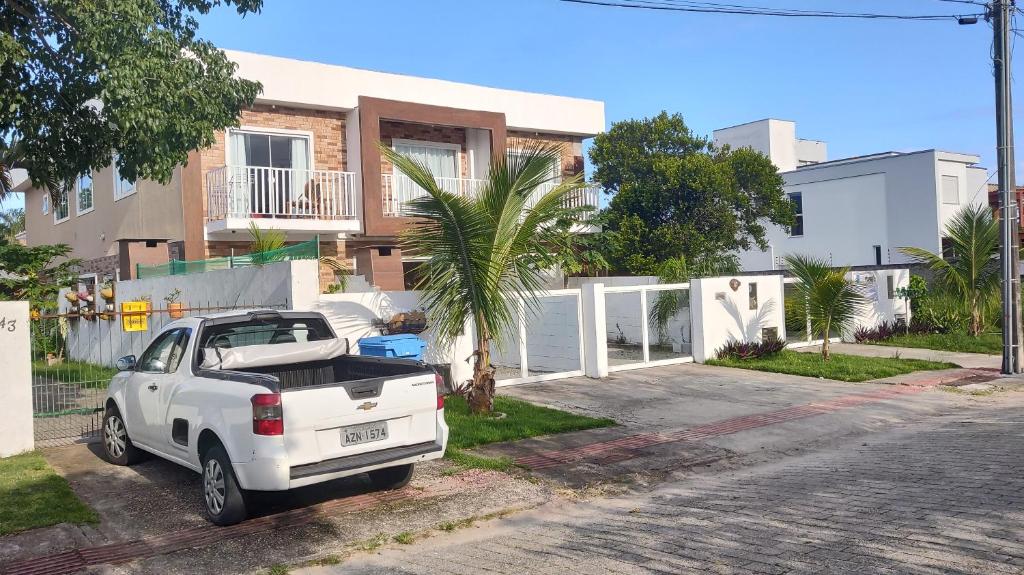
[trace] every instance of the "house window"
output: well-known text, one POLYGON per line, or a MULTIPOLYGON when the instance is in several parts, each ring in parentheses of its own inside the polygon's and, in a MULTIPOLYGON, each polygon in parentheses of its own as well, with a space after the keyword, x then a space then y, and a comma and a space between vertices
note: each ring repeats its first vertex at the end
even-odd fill
POLYGON ((804 236, 804 225, 802 203, 802 193, 796 193, 788 194, 789 198, 792 203, 794 211, 794 223, 791 228, 790 236, 795 237, 804 236))
POLYGON ((115 153, 113 167, 113 180, 114 186, 113 190, 114 196, 114 202, 134 194, 136 191, 136 183, 123 177, 120 173, 117 165, 118 157, 115 153))
POLYGON ((90 173, 80 176, 76 184, 77 214, 82 215, 93 210, 94 206, 93 203, 94 193, 93 180, 90 173))
POLYGON ((305 135, 267 133, 233 130, 230 134, 230 142, 228 164, 234 166, 239 166, 303 170, 311 169, 310 137, 305 135))
POLYGON ((435 178, 459 178, 460 174, 458 158, 460 149, 459 145, 453 145, 434 143, 406 141, 394 140, 393 145, 394 150, 427 167, 435 178))
POLYGON ((957 205, 960 203, 959 192, 959 180, 957 176, 942 175, 942 203, 947 204, 957 205))
POLYGON ((51 201, 50 194, 48 190, 44 190, 41 203, 41 213, 44 215, 48 215, 50 212, 50 205, 51 201))
POLYGON ((758 307, 757 284, 756 282, 752 282, 748 284, 749 308, 751 310, 756 310, 758 307))
POLYGON ((947 237, 943 237, 941 240, 941 246, 942 258, 947 261, 952 261, 955 256, 954 251, 954 247, 951 239, 947 237))
POLYGON ((69 218, 69 205, 68 190, 66 186, 62 186, 54 203, 53 208, 54 223, 56 224, 65 221, 69 218))
POLYGON ((880 245, 873 245, 873 249, 875 261, 875 265, 882 265, 882 249, 880 245))
MULTIPOLYGON (((556 184, 561 182, 561 173, 560 162, 556 159, 552 159, 548 169, 548 182, 556 184)), ((510 160, 516 160, 524 155, 524 151, 514 149, 510 149, 508 153, 510 160)))
POLYGON ((887 282, 887 297, 890 301, 895 298, 895 294, 894 275, 890 274, 886 276, 887 282))

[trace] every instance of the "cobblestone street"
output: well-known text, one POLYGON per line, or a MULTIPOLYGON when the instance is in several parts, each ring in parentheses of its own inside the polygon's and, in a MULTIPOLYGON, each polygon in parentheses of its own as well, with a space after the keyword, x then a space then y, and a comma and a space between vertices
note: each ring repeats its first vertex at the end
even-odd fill
POLYGON ((789 457, 774 462, 715 475, 679 477, 648 494, 538 510, 413 543, 389 547, 376 555, 359 555, 339 566, 310 568, 302 572, 361 574, 390 573, 669 573, 692 572, 739 573, 1024 573, 1024 394, 1009 392, 970 409, 855 438, 822 451, 789 457))

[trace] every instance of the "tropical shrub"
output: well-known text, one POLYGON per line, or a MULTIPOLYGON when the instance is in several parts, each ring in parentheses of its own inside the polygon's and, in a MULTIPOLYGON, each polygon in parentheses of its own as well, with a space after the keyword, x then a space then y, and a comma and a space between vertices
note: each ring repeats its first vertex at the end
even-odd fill
MULTIPOLYGON (((998 262, 999 230, 990 209, 983 205, 969 205, 961 208, 947 223, 944 234, 949 243, 948 257, 917 247, 904 247, 899 249, 914 261, 927 265, 935 274, 937 283, 951 303, 955 303, 966 316, 968 333, 978 336, 986 327, 986 309, 999 291, 999 269, 998 262)), ((943 311, 952 311, 942 302, 943 311)), ((955 319, 947 316, 945 320, 955 319)))
POLYGON ((732 340, 716 351, 716 355, 717 359, 752 359, 766 357, 778 354, 785 349, 785 342, 777 337, 767 337, 760 341, 752 342, 741 342, 736 340, 732 340))
POLYGON ((830 337, 833 332, 843 333, 853 328, 854 321, 866 304, 867 300, 858 286, 846 278, 850 268, 835 268, 823 259, 794 254, 786 257, 787 266, 798 280, 794 285, 798 300, 807 302, 806 307, 812 333, 822 338, 822 358, 827 361, 830 354, 830 337))

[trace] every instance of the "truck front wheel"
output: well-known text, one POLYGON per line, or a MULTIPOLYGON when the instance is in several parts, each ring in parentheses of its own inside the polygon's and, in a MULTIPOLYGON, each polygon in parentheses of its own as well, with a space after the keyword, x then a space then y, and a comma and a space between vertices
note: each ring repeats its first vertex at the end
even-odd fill
POLYGON ((246 506, 243 493, 238 484, 228 457, 222 445, 215 445, 207 451, 203 458, 202 481, 202 487, 204 503, 210 521, 217 525, 223 526, 235 524, 245 519, 247 515, 246 506))
POLYGON ((414 463, 404 465, 376 470, 368 472, 371 482, 376 490, 392 490, 399 489, 407 485, 410 481, 413 475, 414 463))
POLYGON ((104 453, 108 461, 116 465, 126 466, 136 463, 144 458, 144 453, 133 445, 122 417, 116 407, 108 407, 105 412, 103 420, 102 433, 104 453))

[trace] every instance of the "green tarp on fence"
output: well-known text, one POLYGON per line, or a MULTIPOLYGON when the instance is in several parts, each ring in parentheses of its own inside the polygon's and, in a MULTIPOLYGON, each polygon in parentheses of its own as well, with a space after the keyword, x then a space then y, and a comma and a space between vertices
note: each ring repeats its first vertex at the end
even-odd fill
POLYGON ((173 275, 200 273, 209 271, 266 264, 281 261, 309 259, 319 259, 319 236, 308 241, 271 251, 258 253, 190 261, 171 260, 169 263, 150 266, 136 265, 136 277, 140 279, 173 275))

